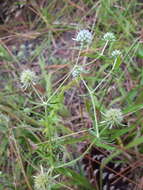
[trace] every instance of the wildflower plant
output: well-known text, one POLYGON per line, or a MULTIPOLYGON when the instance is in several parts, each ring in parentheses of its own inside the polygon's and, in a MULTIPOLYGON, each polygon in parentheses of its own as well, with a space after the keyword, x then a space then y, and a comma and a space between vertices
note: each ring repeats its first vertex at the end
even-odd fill
POLYGON ((35 72, 28 69, 26 70, 25 70, 21 73, 20 78, 20 80, 23 85, 22 87, 25 89, 32 85, 33 83, 34 85, 37 79, 35 72))
POLYGON ((80 46, 86 45, 90 45, 92 43, 93 37, 92 33, 88 30, 84 29, 80 31, 79 31, 75 39, 72 39, 80 43, 82 45, 80 46))

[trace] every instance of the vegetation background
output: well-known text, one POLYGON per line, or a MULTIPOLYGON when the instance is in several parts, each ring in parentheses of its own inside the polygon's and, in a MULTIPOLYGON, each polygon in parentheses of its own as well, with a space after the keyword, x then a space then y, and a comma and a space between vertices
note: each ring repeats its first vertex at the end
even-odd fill
POLYGON ((0 3, 0 159, 0 190, 84 190, 98 190, 107 189, 111 190, 112 185, 115 189, 125 190, 123 189, 139 190, 143 189, 143 177, 142 173, 143 157, 143 109, 143 31, 142 27, 143 15, 143 4, 142 0, 38 0, 1 0, 0 3), (92 44, 85 48, 81 49, 80 45, 75 40, 79 31, 84 29, 89 30, 93 36, 92 44), (111 109, 120 109, 123 119, 122 123, 116 126, 111 118, 112 126, 106 121, 106 112, 111 109), (22 88, 21 80, 22 72, 28 69, 32 71, 36 74, 36 81, 26 88, 22 88), (103 37, 106 32, 111 32, 115 34, 117 40, 113 43, 105 44, 103 37), (115 49, 119 49, 123 54, 117 58, 115 68, 111 69, 115 61, 111 54, 115 49), (73 77, 73 67, 75 70, 75 65, 82 69, 77 77, 73 77), (109 174, 113 174, 114 181, 109 178, 109 174))

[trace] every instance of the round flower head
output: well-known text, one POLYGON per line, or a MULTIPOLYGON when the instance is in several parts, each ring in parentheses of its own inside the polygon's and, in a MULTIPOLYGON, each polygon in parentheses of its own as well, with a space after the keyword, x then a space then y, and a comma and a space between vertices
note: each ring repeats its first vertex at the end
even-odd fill
POLYGON ((34 176, 34 184, 35 190, 46 190, 46 188, 48 185, 49 180, 48 182, 48 177, 47 173, 42 173, 36 176, 34 176))
POLYGON ((34 184, 35 190, 46 190, 48 186, 49 182, 47 173, 40 173, 39 175, 35 176, 34 177, 34 184))
POLYGON ((118 56, 122 56, 120 55, 122 54, 120 50, 114 50, 111 54, 112 57, 117 58, 118 56))
POLYGON ((87 73, 87 72, 82 66, 76 65, 72 73, 72 75, 74 78, 77 77, 82 73, 87 73))
POLYGON ((23 83, 23 88, 25 88, 25 89, 30 86, 30 85, 35 83, 37 78, 35 72, 32 71, 28 69, 26 70, 24 70, 21 74, 20 78, 22 85, 23 83))
POLYGON ((107 110, 105 114, 105 120, 110 127, 111 129, 112 127, 112 126, 116 125, 120 125, 123 120, 123 115, 121 110, 120 109, 112 108, 108 110, 107 110))
POLYGON ((116 39, 115 35, 113 34, 115 33, 110 32, 106 32, 108 33, 104 34, 103 39, 105 41, 115 41, 116 39))
POLYGON ((91 32, 88 32, 90 31, 85 29, 80 31, 79 31, 75 39, 72 40, 74 40, 80 43, 81 43, 81 45, 87 44, 91 44, 93 37, 91 32))
POLYGON ((51 167, 47 172, 43 170, 43 167, 41 167, 41 170, 39 174, 35 176, 33 176, 34 178, 34 190, 49 190, 53 187, 56 182, 55 178, 56 179, 58 176, 59 178, 59 175, 51 176, 50 174, 52 170, 51 171, 51 167))

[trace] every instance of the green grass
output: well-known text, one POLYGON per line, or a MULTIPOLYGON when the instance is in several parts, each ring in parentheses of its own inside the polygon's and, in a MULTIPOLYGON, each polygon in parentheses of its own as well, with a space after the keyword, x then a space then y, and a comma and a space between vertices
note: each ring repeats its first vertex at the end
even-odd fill
MULTIPOLYGON (((90 184, 89 179, 85 177, 85 173, 82 168, 82 160, 85 156, 94 147, 99 147, 104 151, 108 150, 112 151, 100 168, 101 172, 104 167, 109 161, 118 156, 127 164, 133 164, 135 160, 139 160, 137 176, 138 179, 142 177, 141 171, 143 140, 142 134, 143 130, 142 113, 143 103, 143 74, 142 67, 143 49, 141 31, 141 18, 143 14, 141 2, 136 0, 116 1, 118 0, 85 0, 77 1, 63 0, 61 1, 55 0, 44 1, 39 5, 31 1, 26 11, 26 17, 20 26, 20 21, 14 20, 9 26, 1 23, 0 28, 1 41, 0 52, 0 78, 1 82, 0 89, 0 162, 0 190, 67 190, 90 190, 97 189, 94 185, 90 184), (12 52, 12 46, 23 43, 31 39, 36 42, 34 54, 26 60, 27 64, 22 64, 21 60, 12 52), (77 33, 80 29, 90 29, 94 37, 92 43, 89 47, 81 50, 79 45, 71 38, 75 38, 77 33), (37 79, 36 84, 30 85, 27 89, 23 89, 20 79, 22 71, 28 68, 36 72, 37 79), (123 121, 117 126, 110 122, 108 123, 105 116, 106 112, 111 108, 119 108, 123 114, 123 121), (105 46, 105 41, 101 40, 106 32, 113 32, 117 40, 105 46), (85 71, 74 78, 72 75, 76 65, 82 66, 85 71), (120 49, 123 54, 116 59, 111 57, 111 52, 116 49, 120 49), (80 146, 85 143, 86 149, 82 152, 78 151, 80 146), (14 29, 17 24, 21 27, 19 30, 14 29), (10 31, 6 32, 6 28, 10 26, 10 31), (46 57, 42 54, 45 49, 46 57), (13 40, 9 38, 13 33, 13 40), (27 32, 22 31, 24 26, 27 32)), ((133 182, 138 183, 134 177, 133 182)))

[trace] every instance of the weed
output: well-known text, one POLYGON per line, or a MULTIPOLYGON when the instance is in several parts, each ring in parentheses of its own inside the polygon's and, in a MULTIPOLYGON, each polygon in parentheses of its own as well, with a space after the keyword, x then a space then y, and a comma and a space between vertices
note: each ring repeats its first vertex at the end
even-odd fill
POLYGON ((0 165, 0 189, 28 190, 54 190, 67 189, 72 190, 115 189, 136 189, 142 187, 138 179, 142 178, 142 148, 143 138, 142 110, 143 106, 142 99, 143 95, 142 90, 143 77, 142 66, 143 49, 142 44, 142 32, 140 26, 140 18, 142 14, 140 1, 123 1, 103 0, 99 1, 87 0, 75 1, 42 0, 41 2, 33 1, 17 3, 10 6, 22 6, 21 12, 16 14, 12 22, 10 15, 6 18, 7 13, 12 14, 11 10, 2 11, 0 33, 0 78, 1 82, 0 91, 0 154, 1 158, 0 165))

